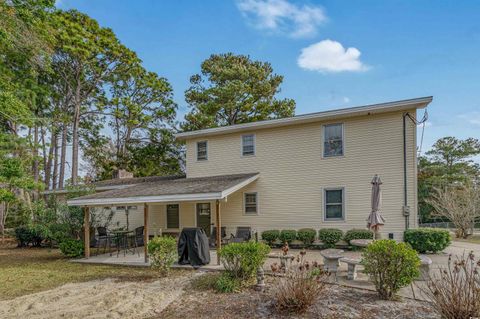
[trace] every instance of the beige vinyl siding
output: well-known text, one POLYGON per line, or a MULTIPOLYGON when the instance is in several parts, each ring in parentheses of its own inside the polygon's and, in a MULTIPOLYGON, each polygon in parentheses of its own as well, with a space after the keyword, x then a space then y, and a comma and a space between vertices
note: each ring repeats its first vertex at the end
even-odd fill
MULTIPOLYGON (((258 130, 209 137, 209 150, 208 161, 196 161, 196 142, 203 139, 187 139, 187 177, 197 177, 239 173, 260 172, 260 178, 250 185, 228 197, 227 201, 221 203, 223 225, 227 227, 227 233, 234 232, 235 226, 249 226, 260 232, 267 229, 297 229, 307 227, 318 229, 328 227, 335 227, 344 230, 366 227, 366 219, 370 211, 371 181, 374 174, 379 174, 382 179, 383 201, 382 210, 387 223, 382 230, 384 237, 392 231, 397 239, 401 239, 405 226, 405 219, 402 214, 403 196, 403 125, 401 112, 351 118, 340 121, 320 122, 258 130), (323 202, 323 189, 341 187, 345 189, 345 221, 324 221, 323 202), (323 136, 323 124, 344 123, 344 156, 322 158, 323 136), (259 211, 257 215, 245 215, 243 211, 243 192, 258 192, 259 211), (256 153, 254 157, 241 157, 241 135, 255 133, 256 153)), ((416 171, 416 127, 407 117, 407 156, 409 204, 411 208, 410 227, 417 226, 416 171)), ((415 110, 410 110, 411 115, 415 115, 415 110)), ((212 218, 215 211, 212 205, 212 218)))

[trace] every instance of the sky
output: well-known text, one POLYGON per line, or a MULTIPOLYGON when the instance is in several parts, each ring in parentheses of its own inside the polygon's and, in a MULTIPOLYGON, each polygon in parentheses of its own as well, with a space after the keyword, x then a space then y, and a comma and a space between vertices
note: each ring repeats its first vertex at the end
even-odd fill
POLYGON ((200 72, 200 64, 212 54, 230 52, 249 55, 252 59, 271 62, 275 73, 285 76, 279 96, 296 100, 296 114, 300 114, 433 95, 433 101, 428 108, 429 117, 425 127, 422 152, 426 151, 441 136, 455 136, 459 138, 480 137, 480 1, 388 0, 338 1, 262 0, 160 1, 134 0, 59 0, 56 5, 62 9, 76 9, 96 19, 102 26, 111 28, 125 45, 136 52, 147 69, 167 78, 174 88, 174 97, 179 107, 178 116, 180 120, 188 110, 183 93, 189 86, 189 77, 200 72))

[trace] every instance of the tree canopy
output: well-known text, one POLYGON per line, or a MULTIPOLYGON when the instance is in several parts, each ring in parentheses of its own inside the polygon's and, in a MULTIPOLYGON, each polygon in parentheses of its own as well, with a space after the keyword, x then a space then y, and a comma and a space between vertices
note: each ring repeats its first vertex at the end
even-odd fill
POLYGON ((283 76, 275 74, 270 63, 251 60, 249 56, 227 53, 212 55, 201 64, 201 74, 196 74, 190 77, 191 86, 185 93, 185 98, 191 110, 185 117, 185 121, 182 125, 182 130, 194 130, 278 118, 293 116, 295 111, 295 102, 291 99, 279 99, 275 97, 280 91, 280 86, 283 81, 283 76))

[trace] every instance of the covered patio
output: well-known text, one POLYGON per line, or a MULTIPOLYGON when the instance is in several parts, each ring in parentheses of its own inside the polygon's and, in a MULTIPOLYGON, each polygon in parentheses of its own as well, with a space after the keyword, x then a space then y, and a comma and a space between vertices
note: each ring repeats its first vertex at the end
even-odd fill
MULTIPOLYGON (((259 173, 242 174, 189 178, 181 178, 141 183, 125 188, 101 192, 72 199, 67 201, 68 205, 83 207, 84 213, 84 225, 85 261, 91 257, 90 241, 91 237, 91 213, 96 209, 100 209, 106 206, 135 207, 134 211, 130 214, 130 219, 139 223, 143 223, 144 228, 143 235, 143 252, 140 256, 136 253, 131 255, 125 254, 124 261, 125 265, 148 264, 148 258, 147 245, 150 238, 154 235, 170 234, 175 235, 179 234, 184 227, 198 227, 203 229, 209 237, 213 226, 217 229, 222 229, 222 221, 221 202, 226 203, 229 196, 237 192, 258 179, 259 173)), ((95 257, 97 262, 103 260, 104 263, 111 263, 122 264, 116 254, 104 254, 95 257)), ((221 232, 216 231, 215 246, 217 250, 221 248, 222 243, 221 232)), ((211 258, 219 265, 220 261, 216 254, 211 258)))

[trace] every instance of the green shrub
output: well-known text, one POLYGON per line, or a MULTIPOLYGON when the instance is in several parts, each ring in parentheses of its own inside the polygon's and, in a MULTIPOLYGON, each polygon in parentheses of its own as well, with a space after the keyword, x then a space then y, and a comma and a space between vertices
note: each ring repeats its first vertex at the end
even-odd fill
POLYGON ((241 284, 242 284, 240 280, 231 276, 226 272, 223 272, 217 279, 215 283, 215 290, 222 293, 228 293, 237 292, 241 288, 241 284))
POLYGON ((428 228, 421 228, 417 229, 409 229, 404 232, 404 241, 410 244, 412 248, 421 253, 430 252, 436 253, 443 250, 450 245, 451 241, 451 237, 449 231, 440 229, 428 228))
POLYGON ((289 244, 294 240, 297 238, 297 232, 294 230, 282 230, 280 233, 279 238, 282 243, 282 244, 286 242, 289 244))
POLYGON ((351 240, 360 239, 373 239, 373 233, 371 230, 365 229, 351 229, 346 232, 343 239, 345 239, 343 240, 349 244, 351 240))
POLYGON ((266 241, 268 244, 268 245, 272 246, 273 245, 275 241, 279 239, 280 231, 278 230, 267 230, 261 233, 262 240, 266 241))
POLYGON ((302 241, 304 244, 308 246, 312 244, 315 239, 316 233, 317 232, 313 229, 309 228, 306 228, 298 230, 297 235, 298 240, 302 241))
POLYGON ((271 248, 267 244, 251 241, 243 243, 231 243, 224 247, 219 251, 219 255, 225 268, 226 272, 230 277, 244 281, 248 281, 254 277, 258 268, 263 265, 271 248))
POLYGON ((47 227, 42 225, 26 225, 15 228, 15 236, 18 242, 18 247, 24 247, 30 245, 34 246, 39 247, 44 239, 49 236, 49 231, 47 227))
POLYGON ((169 274, 170 268, 177 259, 177 246, 176 239, 170 236, 165 236, 161 237, 156 237, 149 241, 147 247, 152 267, 159 270, 160 273, 165 276, 169 274))
POLYGON ((70 226, 66 224, 62 224, 56 223, 55 224, 51 224, 49 227, 49 235, 48 240, 57 242, 58 244, 66 240, 67 239, 71 238, 70 230, 70 226))
POLYGON ((61 251, 65 256, 74 258, 82 256, 84 253, 84 244, 81 240, 67 239, 60 243, 59 247, 61 251))
POLYGON ((319 239, 328 247, 330 248, 334 248, 336 243, 340 241, 341 240, 343 236, 343 232, 341 230, 332 228, 323 228, 325 229, 320 229, 318 234, 319 239))
POLYGON ((419 276, 419 272, 420 260, 416 251, 411 248, 407 243, 398 243, 394 240, 389 240, 388 239, 375 241, 366 247, 362 256, 362 264, 364 267, 364 272, 370 276, 381 299, 391 300, 400 289, 410 284, 413 280, 419 276))

